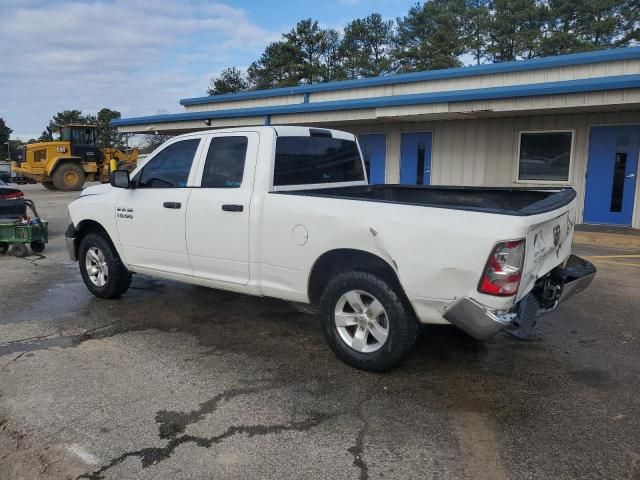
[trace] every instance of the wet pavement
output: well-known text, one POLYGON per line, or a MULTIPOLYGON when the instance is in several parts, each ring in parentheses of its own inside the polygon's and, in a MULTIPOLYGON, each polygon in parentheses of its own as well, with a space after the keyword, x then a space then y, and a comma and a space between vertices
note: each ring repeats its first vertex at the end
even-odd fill
POLYGON ((62 235, 68 223, 65 205, 77 194, 50 192, 37 185, 24 188, 50 222, 51 241, 43 255, 24 258, 0 256, 0 479, 68 478, 117 479, 322 478, 545 479, 549 478, 640 479, 640 251, 579 244, 574 250, 593 259, 600 273, 589 290, 545 317, 528 342, 502 335, 482 344, 451 327, 424 327, 414 354, 403 366, 382 375, 356 371, 337 360, 325 344, 313 311, 307 306, 228 293, 135 275, 131 289, 120 300, 102 300, 91 296, 82 283, 76 266, 67 259, 62 235))

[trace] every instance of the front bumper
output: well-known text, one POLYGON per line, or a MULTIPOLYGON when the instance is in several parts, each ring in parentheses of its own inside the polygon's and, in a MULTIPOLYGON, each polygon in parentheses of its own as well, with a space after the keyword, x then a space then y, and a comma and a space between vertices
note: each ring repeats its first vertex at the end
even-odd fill
POLYGON ((65 238, 66 246, 69 257, 72 261, 77 261, 77 253, 76 244, 77 232, 73 224, 70 224, 65 233, 65 238))
POLYGON ((524 297, 507 312, 493 312, 472 298, 466 297, 459 300, 448 309, 444 315, 445 319, 470 335, 480 340, 486 340, 490 338, 502 329, 510 329, 515 335, 523 337, 528 335, 535 324, 535 318, 555 309, 559 303, 563 302, 587 288, 595 278, 596 269, 593 264, 572 254, 564 267, 556 267, 544 280, 545 287, 551 283, 552 288, 536 289, 524 297), (549 297, 549 291, 553 291, 553 296, 549 297))

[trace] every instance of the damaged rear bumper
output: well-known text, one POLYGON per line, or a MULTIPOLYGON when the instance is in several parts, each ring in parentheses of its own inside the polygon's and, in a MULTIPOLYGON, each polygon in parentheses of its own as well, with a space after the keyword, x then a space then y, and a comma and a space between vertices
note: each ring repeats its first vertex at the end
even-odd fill
POLYGON ((571 254, 564 267, 557 267, 537 283, 533 291, 524 297, 507 312, 493 312, 472 298, 466 297, 459 300, 448 309, 444 315, 445 319, 470 335, 480 340, 486 340, 490 338, 502 329, 507 329, 519 337, 526 337, 535 324, 535 318, 556 308, 558 304, 565 301, 588 287, 596 276, 596 269, 593 263, 571 254))

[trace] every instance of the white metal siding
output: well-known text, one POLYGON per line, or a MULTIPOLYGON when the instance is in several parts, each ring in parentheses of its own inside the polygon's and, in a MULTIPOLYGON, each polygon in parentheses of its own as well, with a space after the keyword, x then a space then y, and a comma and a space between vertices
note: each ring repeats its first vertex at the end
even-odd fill
MULTIPOLYGON (((542 83, 549 82, 595 78, 609 76, 640 74, 640 59, 625 60, 569 66, 554 68, 505 73, 488 74, 447 79, 425 81, 341 90, 309 93, 309 103, 317 102, 354 99, 461 90, 542 83)), ((248 108, 304 103, 304 94, 271 97, 229 101, 185 106, 186 111, 190 112, 248 108)))
POLYGON ((427 81, 344 90, 310 93, 309 102, 316 102, 387 96, 460 90, 530 84, 569 80, 583 79, 640 73, 640 59, 580 65, 557 68, 506 73, 492 74, 458 78, 427 81))
POLYGON ((278 96, 274 97, 260 98, 212 103, 192 105, 186 105, 184 109, 188 112, 211 111, 233 109, 250 108, 282 105, 303 103, 304 95, 299 94, 297 95, 278 96))

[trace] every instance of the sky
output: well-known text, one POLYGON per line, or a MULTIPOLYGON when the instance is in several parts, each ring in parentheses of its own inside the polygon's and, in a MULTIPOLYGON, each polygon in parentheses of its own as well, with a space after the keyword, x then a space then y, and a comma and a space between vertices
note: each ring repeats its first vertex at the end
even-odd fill
POLYGON ((123 117, 182 112, 179 99, 205 95, 211 78, 228 66, 246 67, 261 54, 267 43, 278 39, 301 19, 311 17, 326 27, 341 28, 351 20, 377 12, 390 19, 405 15, 415 0, 241 0, 237 1, 117 0, 86 1, 26 0, 0 0, 0 115, 13 130, 12 138, 37 138, 54 114, 65 109, 78 109, 86 113, 95 113, 104 106, 120 111, 123 117))

